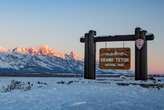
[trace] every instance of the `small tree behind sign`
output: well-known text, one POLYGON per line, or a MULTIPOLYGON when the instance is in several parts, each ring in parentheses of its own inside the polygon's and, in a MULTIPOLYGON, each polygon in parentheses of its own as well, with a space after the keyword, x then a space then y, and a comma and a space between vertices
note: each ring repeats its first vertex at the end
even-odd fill
POLYGON ((100 69, 119 69, 126 70, 130 69, 131 59, 130 52, 130 48, 101 48, 100 51, 99 65, 100 69))

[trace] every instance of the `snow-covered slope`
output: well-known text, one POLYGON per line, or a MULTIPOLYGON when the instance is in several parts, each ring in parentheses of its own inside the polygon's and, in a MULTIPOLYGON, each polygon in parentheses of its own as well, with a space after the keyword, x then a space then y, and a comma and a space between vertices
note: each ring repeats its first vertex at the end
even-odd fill
POLYGON ((18 73, 82 73, 83 71, 83 62, 80 57, 76 57, 79 56, 74 52, 70 52, 69 54, 57 51, 57 50, 50 48, 46 45, 47 46, 43 46, 36 48, 18 48, 10 49, 0 48, 0 73, 11 73, 9 72, 18 73))

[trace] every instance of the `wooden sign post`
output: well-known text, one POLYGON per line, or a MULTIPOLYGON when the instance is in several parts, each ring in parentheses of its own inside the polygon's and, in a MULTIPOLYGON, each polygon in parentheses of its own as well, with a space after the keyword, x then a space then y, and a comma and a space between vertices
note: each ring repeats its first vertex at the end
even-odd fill
POLYGON ((96 32, 94 31, 89 31, 89 33, 86 33, 85 36, 85 51, 84 66, 84 71, 85 75, 84 73, 84 78, 91 79, 95 79, 96 73, 95 75, 96 69, 96 64, 95 66, 96 60, 96 43, 94 41, 94 37, 96 34, 96 32))
POLYGON ((135 80, 147 80, 147 40, 154 40, 154 35, 152 34, 146 35, 146 31, 141 29, 142 28, 136 28, 135 30, 135 34, 129 35, 124 35, 106 36, 99 36, 95 37, 97 32, 92 30, 85 34, 85 37, 80 38, 80 42, 84 42, 85 44, 85 50, 84 67, 84 78, 87 79, 95 79, 96 77, 96 42, 104 42, 109 41, 107 42, 120 41, 135 41, 135 80))
POLYGON ((142 32, 140 28, 136 28, 135 31, 136 38, 135 43, 135 79, 138 80, 147 80, 147 44, 146 35, 146 31, 143 30, 142 32))

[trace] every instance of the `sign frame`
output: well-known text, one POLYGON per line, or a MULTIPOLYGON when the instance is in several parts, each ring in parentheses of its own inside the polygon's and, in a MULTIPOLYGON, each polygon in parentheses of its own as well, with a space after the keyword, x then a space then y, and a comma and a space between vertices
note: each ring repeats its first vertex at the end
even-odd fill
POLYGON ((129 48, 101 48, 99 51, 99 68, 105 70, 109 69, 116 70, 129 70, 131 67, 131 49, 129 48))
POLYGON ((135 80, 147 80, 148 72, 147 52, 147 41, 155 40, 154 39, 154 35, 152 34, 147 34, 147 31, 140 28, 141 27, 136 27, 134 31, 134 34, 118 35, 110 35, 100 36, 96 36, 96 31, 92 30, 91 30, 83 35, 80 39, 81 44, 82 43, 84 43, 84 52, 85 50, 84 57, 84 78, 86 79, 90 79, 95 80, 96 78, 96 43, 99 42, 112 42, 116 41, 117 42, 122 41, 120 42, 129 41, 136 41, 138 39, 143 39, 144 41, 144 43, 140 42, 135 44, 135 80), (138 44, 138 48, 137 46, 138 44), (140 48, 142 49, 139 49, 140 48))

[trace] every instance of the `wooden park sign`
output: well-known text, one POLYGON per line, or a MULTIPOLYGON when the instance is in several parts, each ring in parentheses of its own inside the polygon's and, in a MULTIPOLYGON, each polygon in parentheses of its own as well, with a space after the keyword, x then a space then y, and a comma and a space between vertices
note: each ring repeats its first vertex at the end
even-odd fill
MULTIPOLYGON (((84 42, 85 44, 85 50, 84 67, 84 78, 89 79, 95 79, 96 77, 96 42, 106 42, 123 41, 135 41, 135 80, 147 80, 147 41, 150 40, 154 40, 154 35, 152 34, 147 34, 147 31, 143 30, 140 28, 136 28, 134 34, 124 35, 118 35, 110 36, 112 35, 106 36, 96 36, 96 31, 91 30, 87 33, 86 33, 84 37, 80 38, 80 42, 84 42)), ((120 63, 119 66, 113 66, 112 66, 108 64, 109 65, 104 68, 111 68, 120 69, 120 63)), ((111 64, 116 64, 118 65, 118 61, 112 61, 111 64)), ((126 67, 126 69, 131 68, 127 66, 122 66, 122 69, 126 67)), ((103 68, 104 66, 105 65, 101 66, 101 63, 100 65, 100 69, 101 67, 103 68)), ((119 57, 113 56, 113 57, 114 59, 119 57)), ((125 64, 128 65, 128 64, 129 63, 125 64)), ((111 49, 110 52, 112 51, 111 49)))
POLYGON ((99 62, 99 68, 102 69, 117 69, 126 70, 130 69, 131 58, 130 54, 131 56, 130 52, 130 48, 102 48, 100 49, 99 62))

